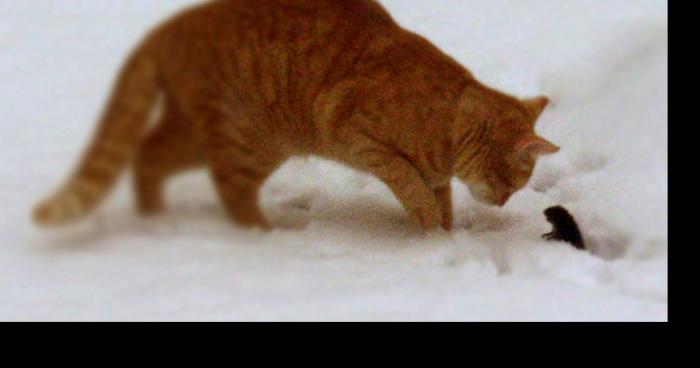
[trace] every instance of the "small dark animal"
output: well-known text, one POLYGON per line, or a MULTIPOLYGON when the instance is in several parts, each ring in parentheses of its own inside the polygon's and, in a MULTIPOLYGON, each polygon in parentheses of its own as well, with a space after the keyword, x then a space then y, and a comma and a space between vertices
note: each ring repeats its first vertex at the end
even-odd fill
POLYGON ((561 206, 555 206, 544 211, 547 221, 553 225, 553 231, 543 235, 543 238, 552 241, 563 241, 571 244, 578 249, 586 249, 584 241, 578 226, 574 218, 566 209, 561 206))

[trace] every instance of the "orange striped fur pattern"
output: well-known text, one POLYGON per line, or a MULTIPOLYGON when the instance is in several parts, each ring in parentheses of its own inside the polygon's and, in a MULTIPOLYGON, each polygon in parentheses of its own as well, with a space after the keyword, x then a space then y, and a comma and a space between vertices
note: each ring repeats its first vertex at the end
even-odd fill
POLYGON ((312 155, 334 160, 377 177, 389 187, 418 225, 426 231, 452 227, 451 179, 456 176, 468 185, 476 198, 492 205, 502 205, 529 180, 539 155, 554 153, 559 148, 534 133, 535 123, 549 101, 544 97, 522 100, 483 86, 464 68, 425 39, 400 27, 378 2, 370 0, 221 0, 204 2, 173 17, 151 32, 128 60, 117 81, 113 94, 91 143, 74 173, 59 191, 36 208, 32 217, 40 225, 64 225, 87 217, 104 198, 127 166, 132 164, 138 209, 146 216, 164 210, 162 186, 175 173, 207 166, 229 216, 238 225, 266 228, 271 227, 258 206, 259 189, 270 175, 291 156, 312 155), (153 128, 147 124, 160 99, 163 113, 153 128))

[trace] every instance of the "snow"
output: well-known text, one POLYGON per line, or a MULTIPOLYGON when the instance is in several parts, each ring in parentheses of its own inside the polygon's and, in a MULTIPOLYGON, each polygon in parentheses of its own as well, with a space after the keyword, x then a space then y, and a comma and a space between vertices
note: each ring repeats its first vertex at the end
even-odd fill
POLYGON ((421 236, 387 189, 375 179, 322 160, 294 160, 282 168, 266 185, 262 202, 268 216, 281 228, 270 233, 244 230, 228 224, 204 172, 178 178, 167 188, 172 209, 164 217, 146 220, 135 216, 127 177, 107 203, 85 223, 59 231, 42 231, 29 223, 29 212, 34 203, 58 185, 83 149, 107 95, 115 71, 138 38, 157 21, 192 1, 86 0, 63 1, 37 0, 0 2, 0 108, 1 112, 0 202, 5 208, 0 216, 0 320, 195 321, 303 320, 382 321, 666 321, 668 317, 668 254, 667 3, 659 0, 469 0, 383 0, 401 24, 426 36, 465 65, 484 82, 521 96, 545 93, 554 101, 537 126, 540 133, 563 147, 562 152, 540 162, 532 182, 501 210, 477 204, 461 184, 456 186, 456 231, 421 236), (553 204, 563 204, 575 214, 594 252, 578 251, 566 245, 541 241, 540 235, 550 230, 541 212, 553 204))

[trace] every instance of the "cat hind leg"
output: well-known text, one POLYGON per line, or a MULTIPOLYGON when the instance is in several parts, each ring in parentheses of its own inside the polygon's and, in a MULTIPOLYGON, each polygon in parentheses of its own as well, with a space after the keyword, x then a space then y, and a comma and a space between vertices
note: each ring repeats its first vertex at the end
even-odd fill
POLYGON ((144 139, 134 162, 134 179, 133 183, 138 212, 145 216, 155 215, 163 211, 165 207, 163 190, 166 182, 172 176, 187 170, 194 169, 204 165, 205 160, 203 151, 197 142, 193 139, 190 125, 180 116, 170 104, 166 103, 163 116, 157 125, 144 139))
POLYGON ((234 223, 246 227, 256 227, 268 230, 272 228, 259 207, 260 189, 268 178, 287 158, 276 150, 277 145, 271 142, 270 137, 261 132, 254 129, 247 130, 248 134, 244 134, 246 124, 236 125, 224 117, 214 114, 210 121, 204 120, 199 127, 200 134, 207 149, 210 172, 220 198, 230 218, 234 223))

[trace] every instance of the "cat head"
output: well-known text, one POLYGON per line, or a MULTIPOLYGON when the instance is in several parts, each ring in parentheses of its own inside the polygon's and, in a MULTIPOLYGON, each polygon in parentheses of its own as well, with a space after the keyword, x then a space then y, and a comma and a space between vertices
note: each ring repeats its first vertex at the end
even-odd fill
POLYGON ((513 97, 497 93, 485 99, 474 99, 475 96, 468 97, 463 113, 469 116, 461 116, 466 121, 462 124, 479 124, 478 135, 471 146, 464 149, 458 158, 456 168, 456 175, 467 184, 474 198, 486 204, 501 206, 505 205, 512 195, 521 189, 529 182, 539 157, 558 152, 558 147, 535 133, 536 122, 549 103, 546 97, 519 100, 513 97))

